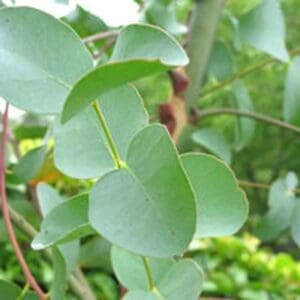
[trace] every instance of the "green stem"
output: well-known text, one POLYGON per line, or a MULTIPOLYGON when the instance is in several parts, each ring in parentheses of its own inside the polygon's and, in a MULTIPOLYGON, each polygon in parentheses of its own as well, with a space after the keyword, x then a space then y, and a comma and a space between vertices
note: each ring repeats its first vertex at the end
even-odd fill
POLYGON ((151 270, 149 262, 147 258, 146 257, 142 257, 143 262, 145 269, 147 277, 148 283, 148 288, 151 292, 155 287, 155 286, 151 270))
MULTIPOLYGON (((276 58, 269 58, 255 65, 249 67, 245 69, 234 74, 227 79, 223 81, 222 81, 215 85, 204 89, 200 92, 200 96, 203 97, 208 95, 212 93, 229 85, 236 80, 244 77, 256 71, 264 68, 269 65, 279 62, 276 58)), ((289 55, 294 56, 300 53, 300 48, 298 48, 291 50, 289 55)))
POLYGON ((28 283, 29 282, 27 282, 24 287, 22 291, 21 292, 21 293, 16 300, 23 300, 25 296, 29 290, 30 286, 28 283))
POLYGON ((107 142, 108 142, 112 157, 115 163, 117 168, 119 169, 123 167, 123 163, 121 159, 117 149, 114 142, 113 138, 110 132, 109 128, 107 124, 104 116, 97 101, 96 100, 92 102, 92 107, 93 107, 100 122, 102 128, 104 132, 107 142))
POLYGON ((269 117, 262 114, 257 113, 248 111, 244 111, 236 109, 230 108, 220 108, 218 109, 209 109, 198 112, 197 113, 197 117, 200 119, 211 116, 224 115, 237 115, 242 117, 251 118, 265 123, 292 131, 298 134, 300 134, 300 127, 298 127, 280 120, 269 117))

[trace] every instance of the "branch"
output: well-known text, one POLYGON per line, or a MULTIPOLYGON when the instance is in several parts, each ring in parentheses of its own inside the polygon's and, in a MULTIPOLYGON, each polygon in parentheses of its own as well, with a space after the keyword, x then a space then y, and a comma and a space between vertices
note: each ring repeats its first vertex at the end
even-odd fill
MULTIPOLYGON (((212 93, 229 85, 236 80, 244 77, 248 75, 269 65, 280 62, 278 59, 274 58, 270 58, 255 65, 249 67, 241 71, 234 74, 227 79, 223 81, 222 81, 215 85, 207 88, 200 92, 200 96, 203 97, 208 95, 212 93)), ((300 48, 296 48, 296 49, 290 51, 290 56, 294 56, 300 53, 300 48)))
POLYGON ((211 52, 212 46, 215 38, 215 34, 220 16, 227 0, 197 0, 195 3, 195 7, 193 11, 189 31, 187 51, 190 61, 190 62, 187 68, 187 73, 191 83, 185 95, 186 97, 186 110, 188 114, 192 114, 198 100, 200 92, 200 88, 203 82, 211 52))
POLYGON ((254 119, 265 123, 292 131, 298 134, 300 134, 300 127, 298 127, 280 120, 254 112, 244 111, 232 108, 219 108, 215 109, 209 109, 197 112, 197 115, 199 118, 203 118, 211 116, 222 115, 236 115, 254 119))
MULTIPOLYGON (((264 189, 269 190, 271 187, 271 185, 264 183, 256 182, 252 182, 245 180, 240 180, 238 181, 240 186, 253 188, 258 189, 264 189)), ((292 191, 296 194, 300 194, 300 189, 293 189, 292 191)))
POLYGON ((95 42, 99 40, 105 39, 111 37, 116 37, 119 33, 119 31, 108 31, 104 32, 100 32, 95 34, 82 39, 83 43, 87 44, 90 43, 95 42))
POLYGON ((22 252, 15 235, 10 217, 9 209, 7 201, 6 192, 6 181, 5 177, 6 165, 6 152, 8 133, 8 110, 9 106, 7 102, 5 109, 3 117, 3 127, 1 144, 0 155, 0 191, 2 211, 5 224, 7 229, 8 235, 13 247, 25 277, 27 281, 33 289, 38 295, 39 299, 43 300, 47 298, 43 291, 33 276, 25 260, 22 252))

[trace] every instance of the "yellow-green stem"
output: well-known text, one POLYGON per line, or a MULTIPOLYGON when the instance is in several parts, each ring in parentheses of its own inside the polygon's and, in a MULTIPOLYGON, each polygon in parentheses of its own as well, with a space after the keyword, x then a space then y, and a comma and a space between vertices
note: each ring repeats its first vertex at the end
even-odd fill
POLYGON ((96 100, 92 102, 92 105, 100 122, 101 126, 103 130, 110 149, 111 154, 114 161, 118 169, 122 168, 123 164, 117 149, 114 142, 111 134, 107 124, 104 116, 97 101, 96 100))
POLYGON ((142 258, 144 265, 147 277, 148 283, 148 288, 151 292, 155 287, 155 286, 152 274, 150 265, 148 259, 146 257, 142 257, 142 258))

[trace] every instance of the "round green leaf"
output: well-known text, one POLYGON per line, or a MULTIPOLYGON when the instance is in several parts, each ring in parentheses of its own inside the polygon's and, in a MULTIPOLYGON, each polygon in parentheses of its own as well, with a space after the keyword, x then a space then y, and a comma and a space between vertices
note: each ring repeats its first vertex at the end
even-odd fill
POLYGON ((1 96, 14 105, 29 112, 48 114, 59 113, 62 107, 71 86, 85 73, 92 68, 92 58, 76 34, 66 25, 51 16, 32 8, 20 7, 5 8, 0 10, 0 86, 1 96))
POLYGON ((182 253, 191 240, 195 229, 195 199, 180 162, 172 140, 164 127, 159 125, 152 125, 141 130, 133 139, 129 147, 126 160, 127 164, 125 168, 114 171, 101 178, 95 185, 90 195, 90 205, 89 216, 91 224, 99 233, 115 244, 135 253, 148 256, 161 257, 167 257, 182 253))
MULTIPOLYGON (((78 114, 71 120, 65 124, 60 124, 60 120, 57 120, 54 130, 55 141, 54 154, 55 165, 64 173, 72 177, 79 178, 90 178, 102 176, 116 167, 111 157, 110 150, 105 139, 104 133, 99 121, 92 107, 88 107, 83 111, 78 114)), ((98 102, 118 151, 122 159, 125 159, 126 152, 129 144, 134 135, 141 129, 148 124, 148 116, 143 105, 141 98, 135 88, 129 85, 125 85, 114 89, 103 94, 98 102)))
POLYGON ((238 187, 237 181, 233 173, 230 168, 220 160, 208 155, 202 154, 185 154, 181 156, 182 161, 196 195, 197 201, 197 228, 195 238, 212 237, 224 236, 233 234, 239 230, 246 220, 248 213, 248 204, 245 193, 238 187))
POLYGON ((67 98, 63 111, 62 120, 63 123, 70 119, 103 93, 112 88, 143 77, 156 73, 164 71, 176 66, 182 66, 188 64, 188 58, 178 42, 165 32, 156 27, 148 25, 137 24, 127 26, 120 32, 111 58, 111 62, 107 64, 94 69, 81 78, 73 87, 67 98))
POLYGON ((87 194, 82 194, 62 203, 50 211, 42 222, 40 232, 36 236, 32 242, 31 247, 36 250, 40 250, 51 246, 58 243, 62 243, 74 240, 86 235, 93 233, 93 231, 88 222, 88 198, 87 194))
POLYGON ((214 129, 210 128, 203 128, 199 130, 198 130, 192 134, 192 139, 193 137, 194 142, 200 145, 209 151, 225 161, 226 163, 230 164, 231 160, 231 150, 230 146, 224 136, 214 129))

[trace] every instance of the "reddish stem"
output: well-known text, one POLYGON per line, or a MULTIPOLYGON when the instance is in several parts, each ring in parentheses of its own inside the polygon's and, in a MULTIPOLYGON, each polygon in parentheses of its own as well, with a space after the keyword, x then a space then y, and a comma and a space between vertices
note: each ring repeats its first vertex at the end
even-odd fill
POLYGON ((39 297, 40 300, 44 300, 47 298, 43 291, 38 284, 32 274, 25 260, 15 235, 10 217, 6 194, 6 180, 5 176, 6 166, 6 151, 8 132, 8 112, 9 104, 7 103, 6 105, 2 123, 3 123, 2 135, 0 153, 0 190, 1 204, 4 221, 7 229, 8 235, 13 247, 25 277, 27 281, 39 297))

